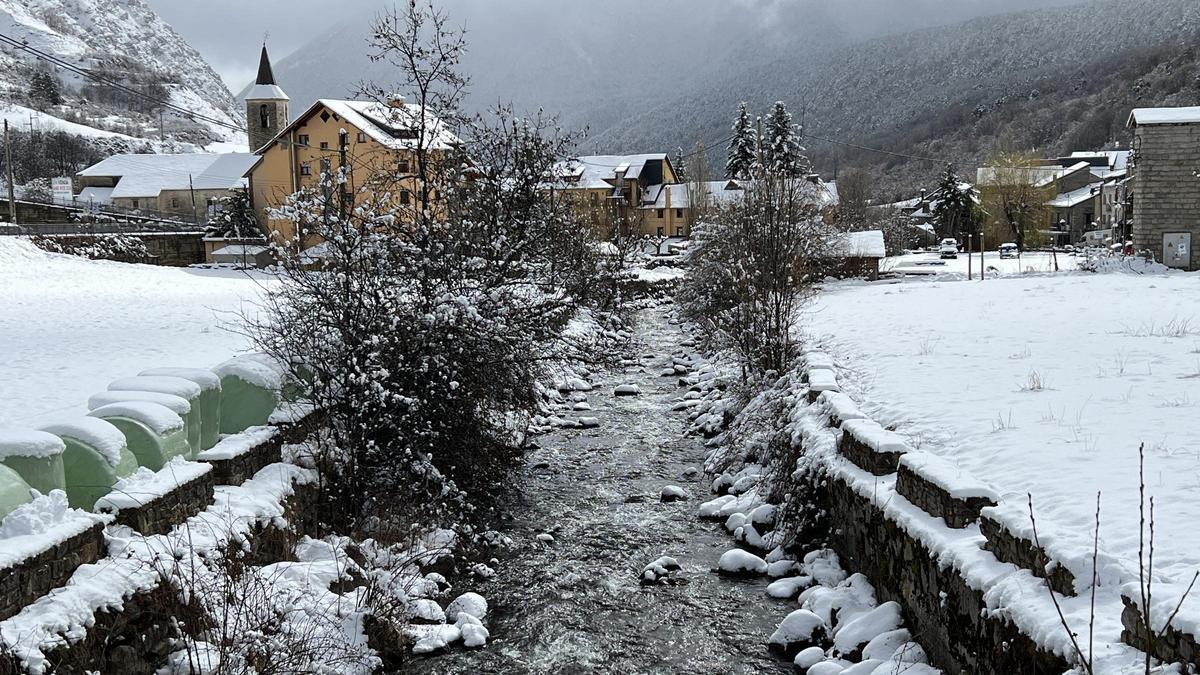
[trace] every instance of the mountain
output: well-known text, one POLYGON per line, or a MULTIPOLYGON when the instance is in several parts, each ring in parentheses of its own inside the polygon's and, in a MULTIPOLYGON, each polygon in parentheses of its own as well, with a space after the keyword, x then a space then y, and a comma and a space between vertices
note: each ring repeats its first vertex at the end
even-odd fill
MULTIPOLYGON (((242 109, 204 58, 141 0, 0 0, 0 33, 51 55, 73 66, 117 82, 141 92, 229 124, 244 125, 242 109)), ((95 82, 64 67, 45 61, 9 44, 0 44, 0 108, 6 102, 9 115, 21 116, 17 105, 35 109, 70 124, 52 122, 43 129, 74 129, 74 123, 103 132, 92 137, 110 139, 124 137, 146 139, 141 149, 196 149, 215 144, 244 147, 246 135, 216 124, 192 120, 116 88, 95 82)))
MULTIPOLYGON (((1200 4, 1193 0, 1094 0, 1090 2, 989 2, 920 0, 902 3, 866 0, 833 3, 804 0, 760 0, 569 3, 532 0, 464 5, 468 0, 447 3, 451 17, 463 16, 471 50, 462 66, 472 77, 470 105, 478 110, 501 101, 558 114, 565 127, 590 130, 581 150, 613 152, 690 149, 699 138, 709 143, 713 167, 722 166, 723 143, 737 103, 746 99, 761 115, 774 100, 785 100, 812 135, 899 153, 929 156, 938 162, 907 161, 807 138, 806 144, 819 170, 828 175, 848 166, 863 166, 876 175, 880 192, 913 190, 934 180, 943 160, 957 162, 966 173, 1001 140, 1052 151, 1072 140, 1114 143, 1125 139, 1119 125, 1113 124, 1126 100, 1113 77, 1129 78, 1128 88, 1145 75, 1158 83, 1137 101, 1147 104, 1189 99, 1187 80, 1174 76, 1158 79, 1146 58, 1174 59, 1200 27, 1200 4), (1048 119, 1041 106, 1018 104, 1022 97, 1050 106, 1061 119, 1048 119), (1126 61, 1148 65, 1149 71, 1133 72, 1126 61)), ((388 67, 368 60, 365 36, 371 15, 365 11, 277 64, 276 75, 299 109, 315 97, 353 95, 356 78, 387 83, 388 67)))

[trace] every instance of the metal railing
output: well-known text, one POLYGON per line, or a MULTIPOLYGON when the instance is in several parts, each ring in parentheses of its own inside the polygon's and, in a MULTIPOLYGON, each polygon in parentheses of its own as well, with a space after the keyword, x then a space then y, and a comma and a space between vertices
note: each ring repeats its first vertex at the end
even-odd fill
POLYGON ((19 223, 17 227, 6 223, 0 230, 0 234, 27 234, 126 233, 135 231, 168 232, 203 232, 205 222, 200 215, 168 213, 151 209, 133 208, 87 201, 32 197, 23 197, 17 200, 18 213, 22 204, 63 210, 69 222, 60 223, 19 223))

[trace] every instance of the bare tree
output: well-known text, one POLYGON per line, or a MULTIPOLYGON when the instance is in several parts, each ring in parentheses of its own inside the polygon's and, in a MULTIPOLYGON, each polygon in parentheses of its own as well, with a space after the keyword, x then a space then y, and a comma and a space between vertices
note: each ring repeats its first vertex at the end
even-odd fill
POLYGON ((732 349, 740 358, 745 379, 772 371, 784 372, 797 352, 793 336, 802 306, 815 292, 814 285, 822 276, 822 270, 835 235, 818 214, 816 187, 804 179, 787 179, 759 169, 739 201, 715 212, 712 223, 701 223, 689 255, 690 266, 679 297, 684 314, 698 323, 711 346, 732 349))
POLYGON ((869 219, 870 196, 872 188, 870 175, 866 171, 859 169, 852 169, 842 172, 838 177, 837 184, 839 201, 838 210, 838 221, 844 228, 852 230, 862 229, 869 219))
POLYGON ((994 242, 1010 236, 1021 251, 1040 242, 1042 238, 1040 228, 1046 224, 1047 217, 1046 202, 1054 197, 1054 188, 1052 184, 1043 184, 1040 172, 1036 171, 1036 157, 1028 153, 1004 151, 994 157, 989 168, 987 180, 980 186, 989 238, 994 242))

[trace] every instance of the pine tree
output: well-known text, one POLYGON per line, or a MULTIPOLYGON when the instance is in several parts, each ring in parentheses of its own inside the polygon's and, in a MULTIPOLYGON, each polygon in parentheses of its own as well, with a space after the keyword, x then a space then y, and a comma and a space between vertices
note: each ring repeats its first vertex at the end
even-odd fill
POLYGON ((48 72, 37 70, 31 76, 28 95, 31 102, 37 107, 43 108, 61 104, 63 100, 57 78, 48 72))
POLYGON ((777 176, 788 178, 801 178, 808 174, 810 166, 798 139, 796 126, 792 122, 792 117, 783 102, 776 102, 767 120, 764 132, 766 145, 763 149, 763 161, 766 169, 777 176))
POLYGON ((752 172, 758 153, 758 136, 749 115, 746 103, 742 101, 738 110, 738 116, 732 128, 733 136, 729 148, 726 169, 726 176, 730 179, 748 179, 752 172))
POLYGON ((936 195, 938 200, 933 210, 935 227, 939 237, 946 238, 956 238, 963 234, 976 234, 978 215, 972 195, 973 190, 968 187, 964 189, 953 165, 948 164, 940 177, 936 195))
POLYGON ((232 194, 219 199, 218 208, 209 219, 207 223, 205 236, 217 238, 231 238, 236 239, 257 237, 263 235, 255 218, 248 191, 243 188, 232 190, 232 194))

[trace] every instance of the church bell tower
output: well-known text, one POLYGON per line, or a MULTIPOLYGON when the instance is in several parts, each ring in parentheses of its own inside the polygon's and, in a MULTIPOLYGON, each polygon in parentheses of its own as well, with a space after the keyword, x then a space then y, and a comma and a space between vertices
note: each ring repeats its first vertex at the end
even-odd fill
POLYGON ((246 97, 246 115, 250 151, 255 152, 264 146, 286 127, 289 121, 288 106, 289 98, 281 88, 276 84, 265 43, 262 49, 256 82, 246 97))

